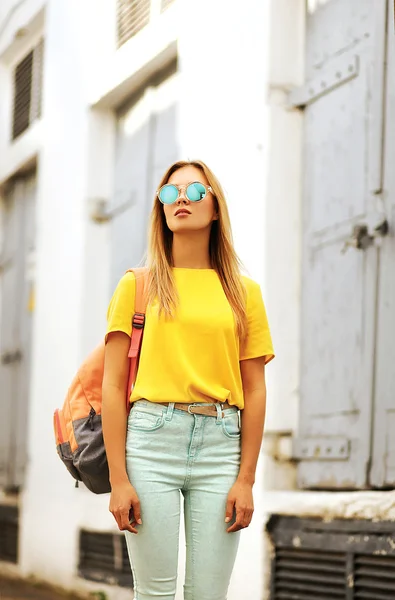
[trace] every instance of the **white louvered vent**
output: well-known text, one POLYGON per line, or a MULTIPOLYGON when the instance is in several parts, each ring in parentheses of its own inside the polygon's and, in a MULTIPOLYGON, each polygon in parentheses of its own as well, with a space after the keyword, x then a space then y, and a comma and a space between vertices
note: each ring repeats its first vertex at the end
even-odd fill
POLYGON ((175 0, 161 0, 161 12, 164 12, 170 5, 174 3, 175 0))
POLYGON ((44 44, 42 39, 39 44, 15 67, 14 76, 14 94, 13 117, 12 139, 19 137, 23 132, 27 130, 32 123, 41 116, 42 81, 43 65, 43 50, 44 44))
POLYGON ((118 48, 122 45, 136 34, 149 23, 151 8, 151 0, 118 0, 117 7, 118 48))

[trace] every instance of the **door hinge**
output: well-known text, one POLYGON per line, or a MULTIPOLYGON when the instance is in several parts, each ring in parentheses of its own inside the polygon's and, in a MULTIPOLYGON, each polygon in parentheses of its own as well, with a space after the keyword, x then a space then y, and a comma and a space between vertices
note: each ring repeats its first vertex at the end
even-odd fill
POLYGON ((344 437, 322 437, 298 438, 294 440, 293 451, 293 459, 298 461, 305 460, 326 460, 331 461, 348 460, 350 456, 350 440, 344 437))
POLYGON ((334 60, 327 66, 317 73, 317 76, 308 81, 303 85, 292 90, 288 97, 288 105, 292 108, 302 108, 340 86, 356 77, 359 72, 359 58, 357 54, 353 56, 343 56, 334 60))

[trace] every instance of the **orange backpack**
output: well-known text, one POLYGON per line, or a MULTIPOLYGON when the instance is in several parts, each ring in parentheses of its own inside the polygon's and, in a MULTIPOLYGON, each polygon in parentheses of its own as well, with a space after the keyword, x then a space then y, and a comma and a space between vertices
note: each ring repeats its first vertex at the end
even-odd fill
MULTIPOLYGON (((103 343, 91 353, 80 367, 70 386, 62 408, 54 411, 54 429, 57 452, 71 474, 76 480, 76 488, 79 481, 83 482, 89 490, 97 494, 111 492, 107 459, 103 440, 101 416, 102 394, 102 386, 104 367, 105 344, 103 343)), ((134 272, 136 281, 136 289, 134 314, 131 326, 131 341, 128 356, 130 360, 130 366, 127 392, 125 400, 128 413, 130 408, 129 398, 136 379, 143 332, 145 323, 147 269, 132 269, 127 272, 134 272)))

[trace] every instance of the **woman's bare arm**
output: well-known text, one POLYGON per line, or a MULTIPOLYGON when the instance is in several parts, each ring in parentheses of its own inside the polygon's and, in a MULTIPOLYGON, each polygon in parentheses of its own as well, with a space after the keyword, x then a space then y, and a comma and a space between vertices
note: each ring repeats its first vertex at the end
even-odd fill
POLYGON ((254 505, 252 489, 255 482, 255 475, 262 439, 264 427, 266 403, 265 362, 264 357, 242 360, 240 364, 244 397, 244 408, 241 412, 241 459, 238 477, 229 492, 226 507, 226 522, 231 520, 235 509, 236 513, 236 520, 226 531, 230 533, 249 526, 254 512, 254 505))
POLYGON ((129 371, 129 364, 128 353, 131 339, 123 332, 113 332, 109 334, 105 350, 105 357, 102 393, 102 422, 103 434, 109 468, 111 489, 110 510, 114 516, 120 529, 138 533, 133 524, 140 521, 140 504, 136 493, 129 480, 126 468, 126 439, 127 419, 126 400, 129 371), (134 522, 130 525, 129 514, 131 508, 133 508, 134 516, 134 522))
POLYGON ((102 421, 103 433, 110 473, 110 484, 114 485, 128 481, 125 456, 126 434, 126 421, 127 417, 126 406, 126 391, 128 375, 128 352, 130 344, 130 339, 124 332, 114 332, 110 334, 106 345, 102 394, 102 421))
POLYGON ((253 485, 255 481, 255 476, 258 458, 262 442, 266 410, 265 357, 263 357, 240 361, 240 364, 244 396, 244 408, 241 412, 241 461, 238 479, 253 485))

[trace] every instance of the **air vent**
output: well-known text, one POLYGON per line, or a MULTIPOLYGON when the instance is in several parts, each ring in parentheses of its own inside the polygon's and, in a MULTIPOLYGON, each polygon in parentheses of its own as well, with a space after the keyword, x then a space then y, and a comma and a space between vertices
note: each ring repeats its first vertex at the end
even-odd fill
POLYGON ((275 571, 275 581, 276 599, 288 599, 303 598, 303 600, 318 600, 318 598, 335 599, 343 599, 346 579, 346 554, 323 552, 318 553, 290 548, 279 549, 276 554, 275 571))
POLYGON ((127 587, 133 587, 133 579, 129 562, 128 553, 124 535, 81 531, 79 543, 79 575, 84 578, 89 580, 127 587))
POLYGON ((335 520, 331 522, 324 522, 318 519, 306 519, 273 515, 270 519, 267 528, 274 547, 274 555, 272 563, 271 591, 270 600, 393 600, 395 596, 395 528, 392 522, 375 523, 367 521, 335 520))
POLYGON ((0 505, 0 561, 3 561, 13 563, 17 563, 18 559, 18 507, 14 506, 0 505))
POLYGON ((31 124, 41 116, 42 79, 43 65, 43 40, 16 66, 14 73, 14 96, 12 137, 15 139, 28 129, 31 124))
POLYGON ((161 12, 163 12, 176 0, 161 0, 161 12))
POLYGON ((373 598, 376 600, 393 600, 395 597, 395 558, 383 556, 369 556, 357 555, 355 558, 355 569, 354 596, 355 600, 362 600, 368 598, 373 598))
POLYGON ((135 35, 149 23, 151 7, 151 0, 118 0, 117 5, 117 18, 118 40, 118 48, 135 35))

